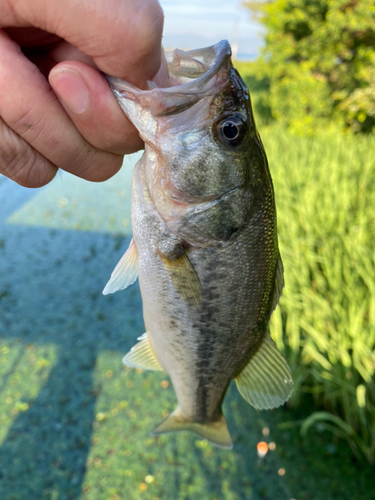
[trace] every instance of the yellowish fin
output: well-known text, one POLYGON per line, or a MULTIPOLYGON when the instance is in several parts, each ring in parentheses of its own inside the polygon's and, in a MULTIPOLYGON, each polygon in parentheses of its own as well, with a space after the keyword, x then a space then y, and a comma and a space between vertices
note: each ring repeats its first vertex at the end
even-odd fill
POLYGON ((141 341, 131 348, 130 352, 124 356, 122 360, 123 364, 129 367, 135 368, 139 368, 147 370, 163 371, 163 369, 160 365, 153 351, 147 336, 147 332, 137 339, 141 341))
POLYGON ((169 273, 170 278, 177 292, 183 297, 185 301, 191 300, 198 305, 201 303, 201 296, 202 290, 200 280, 186 252, 184 250, 176 259, 171 259, 161 254, 160 256, 169 273))
POLYGON ((138 262, 138 254, 133 238, 127 250, 115 268, 109 280, 102 293, 106 295, 126 288, 135 282, 138 276, 137 264, 138 262))
POLYGON ((226 449, 233 449, 233 443, 223 414, 217 422, 202 423, 194 422, 187 420, 182 414, 178 407, 174 412, 169 415, 169 417, 155 428, 151 433, 151 435, 157 435, 170 432, 183 431, 192 431, 203 439, 207 439, 210 443, 218 447, 226 449))
POLYGON ((235 379, 239 392, 246 401, 257 409, 271 409, 280 406, 289 399, 293 389, 293 382, 290 369, 286 361, 276 347, 268 333, 263 343, 257 353, 253 356, 248 364, 235 379))

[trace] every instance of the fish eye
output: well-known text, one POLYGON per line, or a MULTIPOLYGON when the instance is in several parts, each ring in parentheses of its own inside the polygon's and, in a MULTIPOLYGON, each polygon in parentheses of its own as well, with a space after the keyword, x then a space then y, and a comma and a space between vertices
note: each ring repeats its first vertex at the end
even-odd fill
POLYGON ((224 144, 228 146, 238 146, 243 140, 246 134, 247 128, 246 123, 243 116, 239 113, 234 114, 223 119, 219 119, 214 126, 214 133, 220 141, 224 144))
POLYGON ((239 130, 236 124, 231 121, 227 120, 222 127, 222 130, 224 137, 230 141, 233 140, 237 138, 239 133, 239 130))

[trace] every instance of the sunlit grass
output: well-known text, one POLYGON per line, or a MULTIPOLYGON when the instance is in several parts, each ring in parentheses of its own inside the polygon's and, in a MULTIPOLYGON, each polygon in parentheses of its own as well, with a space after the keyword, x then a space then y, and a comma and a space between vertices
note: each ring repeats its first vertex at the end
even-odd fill
POLYGON ((44 384, 48 379, 50 371, 55 362, 57 354, 57 349, 53 346, 48 345, 44 346, 23 345, 21 341, 10 342, 2 341, 0 347, 0 446, 1 446, 15 420, 20 414, 29 410, 44 384))
POLYGON ((310 416, 302 428, 305 433, 312 424, 318 423, 339 436, 345 437, 355 451, 359 450, 372 462, 375 458, 375 386, 374 382, 375 360, 375 194, 375 138, 329 134, 307 138, 293 136, 276 126, 263 131, 262 136, 270 163, 276 194, 280 248, 285 268, 286 286, 279 307, 274 313, 271 324, 271 333, 279 348, 283 350, 291 366, 296 386, 291 404, 297 405, 303 393, 312 393, 320 410, 310 416))

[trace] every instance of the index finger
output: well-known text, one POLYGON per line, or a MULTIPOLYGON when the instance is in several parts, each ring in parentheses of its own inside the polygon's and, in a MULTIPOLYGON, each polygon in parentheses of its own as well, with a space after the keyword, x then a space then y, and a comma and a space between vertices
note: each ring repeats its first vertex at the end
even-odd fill
POLYGON ((111 75, 124 79, 138 86, 145 87, 146 81, 154 77, 160 67, 161 41, 163 22, 163 12, 157 0, 82 0, 78 2, 74 0, 66 0, 62 2, 52 2, 48 0, 18 0, 0 4, 0 27, 15 26, 19 27, 34 26, 57 35, 72 44, 85 54, 92 57, 95 63, 100 70, 111 75))

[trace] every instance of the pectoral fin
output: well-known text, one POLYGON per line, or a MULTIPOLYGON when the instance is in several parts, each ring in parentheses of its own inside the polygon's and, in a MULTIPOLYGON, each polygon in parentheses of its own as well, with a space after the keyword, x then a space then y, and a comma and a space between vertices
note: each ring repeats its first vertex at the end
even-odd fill
POLYGON ((268 333, 263 343, 257 353, 253 356, 248 364, 235 379, 239 392, 246 401, 257 409, 271 409, 280 406, 289 399, 293 389, 293 382, 290 369, 286 361, 278 350, 268 333))
POLYGON ((146 332, 137 340, 141 340, 136 345, 132 347, 128 354, 124 356, 122 361, 124 365, 133 368, 139 368, 149 370, 163 371, 163 369, 156 358, 149 341, 146 332))
POLYGON ((161 254, 159 254, 167 270, 171 280, 177 292, 187 301, 191 300, 196 304, 201 304, 201 284, 198 276, 185 250, 183 250, 180 255, 172 259, 161 254))
POLYGON ((182 414, 178 407, 174 412, 169 415, 166 420, 157 426, 151 433, 151 435, 157 435, 165 433, 188 430, 193 432, 202 438, 207 439, 212 444, 221 448, 229 449, 233 449, 233 444, 227 425, 226 421, 223 415, 221 417, 218 421, 214 422, 202 423, 194 422, 187 420, 182 414))
POLYGON ((138 258, 137 250, 133 238, 127 250, 115 268, 109 280, 102 293, 105 295, 121 290, 125 289, 136 281, 138 274, 137 268, 138 258))

